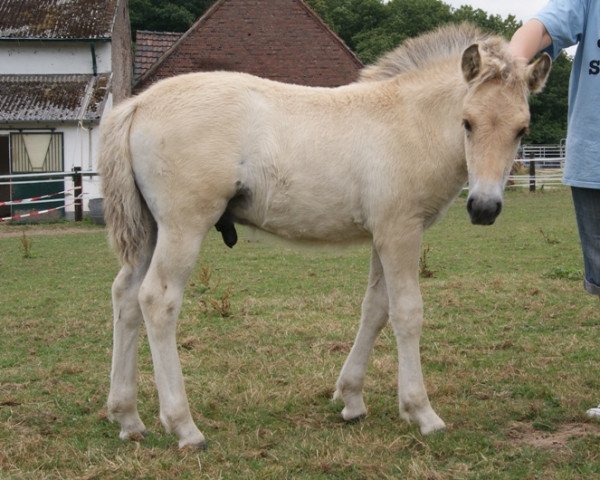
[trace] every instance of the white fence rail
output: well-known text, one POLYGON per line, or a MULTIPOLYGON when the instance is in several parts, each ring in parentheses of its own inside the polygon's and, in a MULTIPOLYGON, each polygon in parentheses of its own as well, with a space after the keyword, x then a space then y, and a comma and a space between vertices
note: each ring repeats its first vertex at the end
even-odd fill
POLYGON ((0 221, 18 220, 27 217, 34 216, 69 207, 73 208, 75 221, 80 221, 83 217, 83 198, 86 194, 84 179, 90 179, 99 175, 94 171, 82 171, 80 167, 75 167, 72 172, 54 172, 0 175, 0 186, 10 186, 9 198, 0 198, 0 206, 11 207, 11 216, 1 217, 0 221), (57 184, 56 192, 46 195, 34 196, 30 198, 14 198, 12 188, 20 186, 41 183, 53 183, 57 184), (50 209, 20 213, 12 210, 35 204, 47 204, 49 203, 62 203, 63 205, 50 209), (53 197, 58 195, 73 196, 72 202, 65 202, 66 198, 52 199, 44 197, 53 197))
POLYGON ((562 186, 562 179, 565 156, 565 146, 563 141, 559 144, 547 145, 523 145, 520 149, 519 154, 509 177, 508 186, 514 188, 528 188, 531 192, 537 189, 550 188, 556 188, 562 186))

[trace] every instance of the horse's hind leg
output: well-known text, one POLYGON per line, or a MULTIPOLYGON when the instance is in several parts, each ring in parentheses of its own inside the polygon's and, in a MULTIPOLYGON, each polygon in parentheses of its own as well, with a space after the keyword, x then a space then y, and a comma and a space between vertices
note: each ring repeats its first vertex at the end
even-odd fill
POLYGON ((372 248, 371 263, 369 278, 369 284, 363 301, 360 326, 354 343, 349 355, 346 360, 338 378, 334 395, 335 400, 339 399, 343 400, 345 406, 342 412, 342 417, 348 421, 364 416, 367 411, 363 399, 362 391, 369 358, 375 341, 382 328, 386 325, 388 318, 388 298, 385 279, 378 253, 372 248))
POLYGON ((141 286, 139 297, 150 345, 154 367, 154 373, 160 401, 160 418, 167 431, 175 433, 179 440, 179 447, 192 446, 202 448, 206 445, 204 437, 193 422, 186 394, 176 343, 176 325, 182 303, 184 288, 197 256, 202 239, 213 223, 209 223, 202 227, 189 225, 173 227, 159 224, 157 245, 147 274, 141 286))
POLYGON ((113 309, 113 353, 111 373, 111 386, 108 401, 108 414, 110 419, 118 421, 121 427, 120 439, 136 439, 145 433, 145 427, 139 416, 136 403, 137 389, 137 357, 139 328, 142 323, 143 318, 138 299, 139 288, 146 273, 150 259, 151 251, 145 253, 136 266, 124 265, 114 280, 112 289, 113 309))

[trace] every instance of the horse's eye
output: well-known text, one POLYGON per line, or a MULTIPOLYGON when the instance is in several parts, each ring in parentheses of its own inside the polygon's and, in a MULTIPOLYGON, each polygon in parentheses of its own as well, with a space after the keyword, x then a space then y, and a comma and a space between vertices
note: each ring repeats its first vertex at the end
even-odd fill
POLYGON ((472 133, 472 126, 470 122, 466 119, 463 120, 463 125, 466 131, 470 133, 471 131, 472 133))

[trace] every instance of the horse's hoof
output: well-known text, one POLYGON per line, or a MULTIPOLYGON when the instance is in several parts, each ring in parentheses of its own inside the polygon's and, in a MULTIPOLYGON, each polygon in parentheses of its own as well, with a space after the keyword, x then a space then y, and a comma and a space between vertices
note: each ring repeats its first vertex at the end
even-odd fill
POLYGON ((600 405, 597 407, 592 408, 586 411, 587 418, 600 420, 600 405))
POLYGON ((125 432, 120 432, 119 436, 121 440, 138 442, 142 441, 149 436, 149 431, 145 430, 141 431, 125 432))
POLYGON ((421 434, 425 436, 446 431, 447 427, 445 423, 440 419, 437 419, 440 421, 430 424, 431 425, 422 426, 420 429, 421 434))
POLYGON ((367 414, 365 412, 361 414, 355 416, 351 416, 347 417, 342 414, 342 416, 344 420, 347 424, 352 424, 357 423, 361 421, 366 418, 367 414))
POLYGON ((351 423, 355 423, 361 420, 366 417, 367 411, 364 404, 358 408, 351 409, 346 406, 342 411, 341 414, 345 422, 351 423))
POLYGON ((204 441, 187 443, 182 441, 179 442, 179 449, 182 450, 199 451, 203 451, 207 450, 208 446, 206 440, 202 440, 204 441))

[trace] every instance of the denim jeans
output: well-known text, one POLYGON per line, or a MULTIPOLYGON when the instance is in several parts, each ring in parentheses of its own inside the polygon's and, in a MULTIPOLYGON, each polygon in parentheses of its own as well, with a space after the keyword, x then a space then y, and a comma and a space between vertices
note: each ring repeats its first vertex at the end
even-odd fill
POLYGON ((600 189, 593 189, 572 187, 572 194, 576 215, 580 238, 584 261, 584 287, 589 294, 600 295, 600 189))

